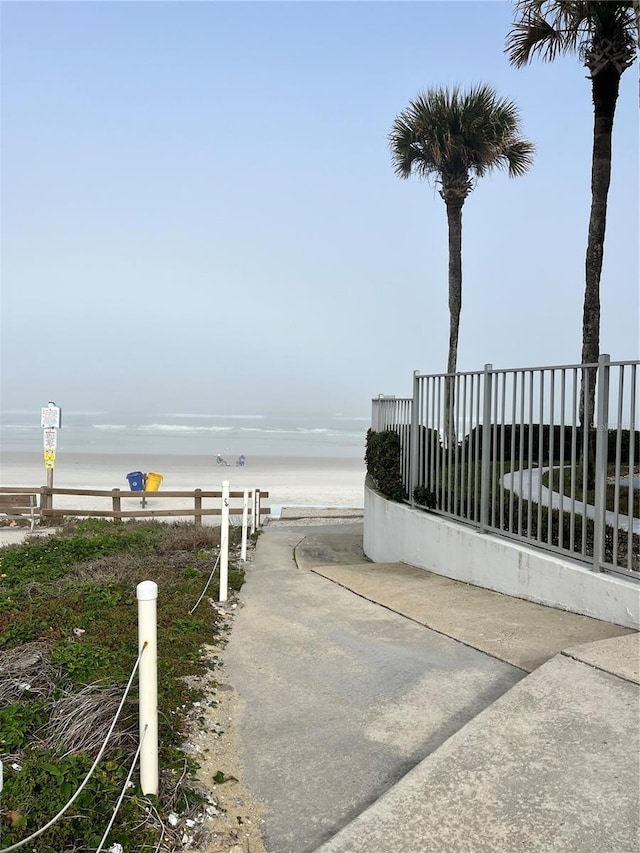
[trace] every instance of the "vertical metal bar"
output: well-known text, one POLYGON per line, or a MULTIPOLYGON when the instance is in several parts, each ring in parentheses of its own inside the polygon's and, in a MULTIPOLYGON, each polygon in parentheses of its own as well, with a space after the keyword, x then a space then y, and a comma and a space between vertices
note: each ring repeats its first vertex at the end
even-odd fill
MULTIPOLYGON (((555 382, 555 370, 550 370, 549 405, 550 420, 549 429, 549 489, 547 535, 547 544, 551 544, 553 539, 553 504, 554 482, 555 469, 554 466, 554 452, 555 448, 554 437, 554 431, 555 425, 554 412, 555 398, 554 400, 555 382)), ((558 487, 561 491, 563 487, 561 483, 558 487)))
POLYGON ((444 438, 441 428, 441 418, 442 386, 441 377, 437 377, 436 388, 436 421, 438 432, 438 445, 436 459, 435 481, 436 487, 436 493, 438 496, 438 506, 441 510, 445 510, 445 502, 441 500, 440 477, 442 450, 443 446, 442 442, 444 438))
POLYGON ((532 472, 533 468, 533 445, 534 441, 533 426, 533 410, 534 388, 534 370, 529 370, 529 423, 528 462, 529 475, 528 486, 527 515, 527 538, 532 539, 532 516, 533 482, 532 472))
POLYGON ((458 488, 459 466, 459 436, 460 432, 459 425, 459 413, 460 405, 459 398, 461 382, 461 377, 456 374, 455 385, 455 398, 454 402, 455 410, 455 415, 454 419, 455 429, 452 431, 455 437, 454 454, 453 491, 453 511, 455 516, 459 517, 460 513, 458 502, 458 488))
POLYGON ((498 372, 492 380, 492 391, 493 413, 491 428, 491 475, 489 481, 489 493, 490 523, 492 528, 496 527, 497 496, 496 495, 496 477, 498 461, 498 446, 497 442, 498 424, 498 405, 500 378, 500 375, 498 372))
POLYGON ((500 467, 498 487, 498 491, 500 508, 499 518, 500 530, 504 529, 504 486, 503 481, 505 470, 505 433, 506 391, 507 377, 506 373, 502 373, 501 417, 500 430, 500 467))
POLYGON ((578 460, 577 453, 577 434, 578 414, 577 391, 579 375, 578 371, 575 367, 572 372, 573 376, 573 388, 571 418, 572 422, 571 453, 570 463, 571 467, 570 502, 570 538, 569 547, 571 552, 575 552, 575 500, 576 484, 577 464, 578 460))
POLYGON ((537 535, 536 537, 539 542, 543 542, 542 523, 542 484, 543 468, 544 446, 543 440, 544 434, 544 375, 545 371, 541 369, 540 374, 539 397, 539 414, 538 453, 538 484, 537 507, 537 535))
MULTIPOLYGON (((589 473, 590 437, 590 424, 583 421, 582 426, 583 433, 582 462, 582 493, 583 497, 582 506, 582 532, 581 555, 587 557, 587 542, 588 538, 587 533, 588 524, 587 513, 589 473)), ((584 399, 589 400, 591 375, 591 369, 587 367, 583 367, 584 387, 584 399)))
MULTIPOLYGON (((420 428, 418 428, 418 460, 414 464, 412 461, 412 455, 413 449, 411 445, 411 426, 413 418, 413 400, 407 400, 405 406, 405 420, 407 432, 407 484, 411 473, 411 465, 415 464, 418 475, 418 483, 415 485, 420 485, 422 478, 422 468, 420 460, 424 455, 424 442, 422 439, 420 428)), ((422 389, 422 380, 419 387, 422 389)), ((418 421, 419 425, 422 422, 418 421)))
POLYGON ((398 402, 398 416, 399 430, 401 438, 401 477, 404 488, 409 494, 410 488, 412 457, 411 437, 412 433, 411 425, 412 408, 409 404, 408 399, 404 398, 398 402))
MULTIPOLYGON (((618 393, 618 402, 616 428, 615 476, 614 479, 614 514, 612 564, 618 566, 619 515, 620 493, 620 475, 621 447, 622 433, 621 429, 624 392, 624 369, 622 365, 618 368, 619 372, 618 393)), ((607 501, 606 497, 608 466, 608 431, 607 429, 606 444, 607 449, 605 463, 605 514, 607 501)), ((631 484, 631 472, 629 472, 629 484, 631 484)))
POLYGON ((565 464, 565 402, 566 380, 566 372, 564 368, 561 371, 560 404, 560 456, 559 479, 560 487, 559 491, 560 495, 558 513, 559 511, 559 517, 558 546, 564 550, 564 503, 565 481, 564 462, 565 464))
MULTIPOLYGON (((429 430, 431 449, 429 480, 429 489, 437 495, 436 484, 436 467, 438 448, 437 434, 435 430, 436 406, 435 388, 436 384, 434 379, 430 378, 427 394, 431 392, 431 412, 430 417, 427 422, 429 430)), ((437 507, 441 509, 438 497, 437 502, 437 507)))
POLYGON ((635 421, 636 399, 636 387, 637 373, 636 366, 634 363, 631 367, 630 401, 629 442, 629 461, 628 512, 627 517, 628 521, 627 556, 627 570, 631 571, 633 567, 633 524, 635 496, 635 421))
POLYGON ((488 528, 489 516, 490 481, 491 480, 490 435, 491 408, 492 394, 492 364, 488 363, 484 365, 483 398, 482 448, 481 477, 481 487, 480 528, 481 532, 486 532, 488 528))
POLYGON ((475 398, 476 412, 475 443, 474 486, 474 503, 475 507, 474 514, 474 521, 480 525, 481 522, 480 502, 481 504, 480 491, 481 455, 480 442, 481 418, 480 411, 481 385, 480 374, 477 375, 475 398))
POLYGON ((524 457, 525 433, 525 403, 526 381, 526 374, 523 370, 520 374, 520 384, 521 388, 520 395, 519 441, 519 471, 518 510, 518 535, 522 537, 522 520, 524 504, 523 483, 524 457))
POLYGON ((460 484, 460 513, 463 518, 468 517, 468 510, 469 506, 468 495, 465 485, 467 481, 466 457, 467 441, 467 408, 468 378, 466 373, 463 379, 462 423, 460 484))
POLYGON ((509 495, 508 522, 508 531, 514 533, 514 489, 515 467, 516 414, 517 392, 517 371, 514 371, 512 377, 512 400, 511 423, 511 434, 510 449, 509 470, 511 477, 511 489, 509 495))
POLYGON ((413 377, 411 412, 410 447, 409 497, 411 506, 415 506, 414 490, 418 484, 419 470, 419 419, 418 421, 419 411, 420 381, 418 370, 414 370, 413 377))
POLYGON ((449 373, 445 381, 445 406, 444 413, 447 420, 445 428, 446 468, 442 472, 442 487, 447 489, 446 511, 450 513, 451 509, 451 445, 453 417, 453 407, 455 404, 454 396, 455 392, 454 378, 449 373))
POLYGON ((604 558, 607 462, 606 442, 608 435, 608 415, 610 358, 608 354, 601 354, 598 360, 596 409, 597 413, 594 514, 593 571, 602 571, 601 564, 604 558))

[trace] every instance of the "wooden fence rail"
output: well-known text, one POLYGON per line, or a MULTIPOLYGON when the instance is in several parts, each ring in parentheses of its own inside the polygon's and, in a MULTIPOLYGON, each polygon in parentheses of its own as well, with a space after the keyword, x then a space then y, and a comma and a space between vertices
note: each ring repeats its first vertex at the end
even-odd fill
MULTIPOLYGON (((40 487, 19 487, 0 487, 0 494, 32 494, 40 496, 39 516, 43 518, 68 517, 99 517, 119 520, 131 518, 178 517, 192 517, 196 525, 202 524, 202 518, 208 516, 219 516, 222 512, 222 492, 198 489, 175 491, 125 491, 117 489, 109 490, 76 489, 40 487), (66 496, 111 498, 111 510, 92 509, 85 507, 54 507, 54 496, 66 496), (181 499, 192 502, 192 506, 150 509, 145 507, 148 501, 166 501, 171 499, 181 499), (140 508, 122 508, 122 499, 142 501, 140 508), (203 500, 218 500, 219 506, 203 507, 203 500)), ((248 490, 249 504, 249 512, 255 519, 255 526, 260 526, 262 518, 270 513, 270 507, 262 505, 262 500, 269 497, 269 491, 248 490)), ((230 500, 241 500, 238 505, 231 504, 228 509, 230 515, 239 515, 243 513, 244 491, 229 491, 230 500)))

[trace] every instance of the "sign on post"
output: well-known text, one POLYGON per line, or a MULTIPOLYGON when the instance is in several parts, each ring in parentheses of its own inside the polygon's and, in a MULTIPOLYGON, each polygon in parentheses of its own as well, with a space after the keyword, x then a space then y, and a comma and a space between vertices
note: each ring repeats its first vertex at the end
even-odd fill
POLYGON ((43 431, 44 454, 45 468, 53 468, 55 461, 57 441, 57 430, 52 427, 46 427, 43 431))
POLYGON ((41 408, 41 425, 43 429, 51 428, 56 429, 61 428, 61 409, 55 403, 51 402, 46 407, 41 408))
POLYGON ((46 406, 41 408, 41 425, 43 429, 44 464, 47 472, 47 488, 53 488, 53 471, 56 457, 57 435, 57 430, 61 425, 61 408, 51 401, 46 406))

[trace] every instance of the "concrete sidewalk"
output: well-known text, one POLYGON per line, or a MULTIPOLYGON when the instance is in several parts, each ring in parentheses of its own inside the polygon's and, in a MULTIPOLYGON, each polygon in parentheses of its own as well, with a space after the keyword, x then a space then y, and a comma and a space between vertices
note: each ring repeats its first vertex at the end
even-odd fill
POLYGON ((266 805, 265 845, 269 853, 411 853, 430 851, 477 853, 520 850, 632 853, 640 850, 638 815, 640 776, 638 678, 639 635, 615 626, 472 587, 399 564, 370 564, 362 553, 361 524, 306 526, 283 520, 267 527, 258 542, 254 566, 242 591, 243 605, 225 653, 225 671, 244 702, 240 722, 244 783, 266 805))
POLYGON ((319 574, 368 599, 410 619, 508 663, 530 672, 567 647, 634 633, 629 629, 598 620, 523 600, 454 580, 403 563, 374 563, 366 561, 362 549, 362 536, 360 530, 331 532, 325 527, 317 532, 311 530, 296 547, 295 556, 299 568, 319 574))

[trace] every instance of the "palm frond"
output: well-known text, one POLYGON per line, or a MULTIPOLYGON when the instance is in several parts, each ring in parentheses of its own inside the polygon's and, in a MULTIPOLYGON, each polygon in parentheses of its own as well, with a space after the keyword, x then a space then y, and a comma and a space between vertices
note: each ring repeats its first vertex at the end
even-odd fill
POLYGON ((534 158, 535 148, 533 144, 524 140, 517 140, 505 148, 504 155, 507 163, 509 176, 516 177, 524 175, 532 166, 534 158))
POLYGON ((418 94, 394 121, 389 137, 389 143, 393 167, 398 177, 407 178, 413 173, 423 177, 433 177, 444 186, 464 187, 467 195, 472 185, 472 176, 478 178, 498 168, 507 168, 511 176, 524 174, 531 165, 533 157, 533 144, 520 138, 520 117, 516 104, 505 98, 499 98, 494 87, 484 84, 477 84, 464 93, 458 88, 435 87, 418 94))
POLYGON ((623 69, 634 61, 638 27, 632 0, 520 0, 516 4, 516 14, 512 29, 506 39, 505 51, 514 66, 520 67, 526 64, 536 55, 544 61, 553 61, 559 54, 577 52, 582 58, 600 52, 600 46, 615 46, 617 52, 623 59, 613 58, 623 69))

